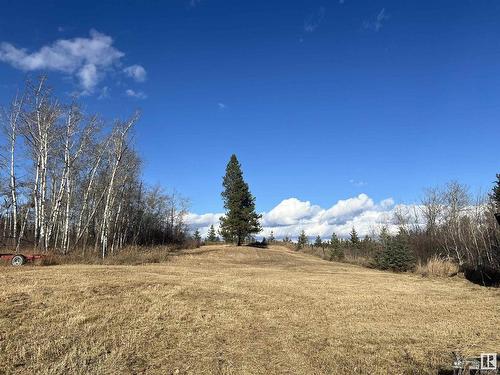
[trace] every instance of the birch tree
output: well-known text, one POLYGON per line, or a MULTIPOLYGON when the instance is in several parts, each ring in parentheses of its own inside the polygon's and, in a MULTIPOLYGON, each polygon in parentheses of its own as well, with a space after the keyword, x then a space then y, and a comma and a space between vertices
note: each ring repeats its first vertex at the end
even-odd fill
POLYGON ((79 250, 86 256, 87 243, 94 243, 95 254, 103 257, 118 252, 127 245, 146 245, 172 243, 182 243, 186 237, 187 229, 183 219, 186 213, 186 201, 178 194, 166 194, 160 187, 148 187, 141 179, 141 160, 133 146, 131 131, 139 117, 137 111, 125 121, 116 120, 112 127, 100 120, 98 115, 86 115, 74 99, 68 106, 57 99, 48 85, 45 76, 36 81, 28 81, 23 95, 17 95, 1 116, 4 138, 2 142, 5 151, 0 154, 0 174, 6 178, 0 179, 0 233, 4 239, 13 238, 11 242, 17 251, 24 246, 32 246, 44 252, 52 251, 64 254, 79 250), (22 184, 19 183, 18 176, 22 176, 22 184))

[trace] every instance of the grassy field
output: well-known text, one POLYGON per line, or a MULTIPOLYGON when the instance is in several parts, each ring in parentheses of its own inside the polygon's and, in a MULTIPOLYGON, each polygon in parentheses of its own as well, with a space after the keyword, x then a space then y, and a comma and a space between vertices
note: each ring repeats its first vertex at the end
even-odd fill
POLYGON ((15 374, 142 374, 328 374, 359 373, 372 374, 435 373, 436 368, 450 363, 452 349, 463 353, 500 352, 500 290, 483 288, 461 279, 429 279, 410 274, 396 274, 371 270, 352 265, 329 262, 282 248, 261 249, 209 246, 176 254, 166 263, 135 266, 74 265, 42 267, 0 268, 0 374, 15 374))

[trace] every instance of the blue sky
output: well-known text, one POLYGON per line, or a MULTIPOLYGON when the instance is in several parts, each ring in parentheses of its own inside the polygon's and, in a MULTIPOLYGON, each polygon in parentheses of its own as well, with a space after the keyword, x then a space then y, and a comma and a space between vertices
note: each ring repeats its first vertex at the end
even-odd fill
POLYGON ((500 25, 500 2, 491 0, 459 1, 310 1, 263 1, 181 0, 177 1, 88 1, 82 2, 48 1, 2 2, 0 33, 0 104, 7 103, 25 76, 47 71, 52 84, 62 96, 79 91, 86 111, 102 113, 105 118, 125 117, 138 107, 144 112, 135 132, 136 147, 144 159, 144 179, 177 190, 191 199, 191 211, 201 214, 221 212, 221 178, 230 155, 236 152, 257 202, 257 210, 269 212, 285 199, 293 198, 328 210, 340 201, 366 195, 379 208, 383 199, 392 198, 395 203, 418 201, 423 188, 456 179, 476 190, 488 190, 499 168, 500 25), (67 46, 91 50, 83 58, 67 46))

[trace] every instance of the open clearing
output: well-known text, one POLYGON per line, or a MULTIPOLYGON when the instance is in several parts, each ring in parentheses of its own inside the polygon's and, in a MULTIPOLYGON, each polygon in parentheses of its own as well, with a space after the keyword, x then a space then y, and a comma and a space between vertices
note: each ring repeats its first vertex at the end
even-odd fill
POLYGON ((251 374, 434 373, 437 367, 451 363, 451 350, 474 354, 500 351, 500 290, 479 287, 461 279, 429 279, 409 274, 393 274, 340 263, 333 263, 281 248, 264 249, 208 246, 174 255, 168 263, 137 266, 101 266, 89 265, 11 268, 0 267, 0 373, 85 374, 151 373, 166 374, 251 374))

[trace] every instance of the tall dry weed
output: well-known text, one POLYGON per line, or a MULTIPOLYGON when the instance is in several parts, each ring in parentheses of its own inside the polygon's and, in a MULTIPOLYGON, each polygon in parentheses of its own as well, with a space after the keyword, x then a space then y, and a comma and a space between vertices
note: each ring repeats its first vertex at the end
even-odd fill
POLYGON ((452 276, 458 273, 459 269, 458 264, 450 259, 441 257, 435 255, 430 258, 424 263, 420 262, 417 265, 415 272, 423 276, 436 277, 447 277, 452 276))

